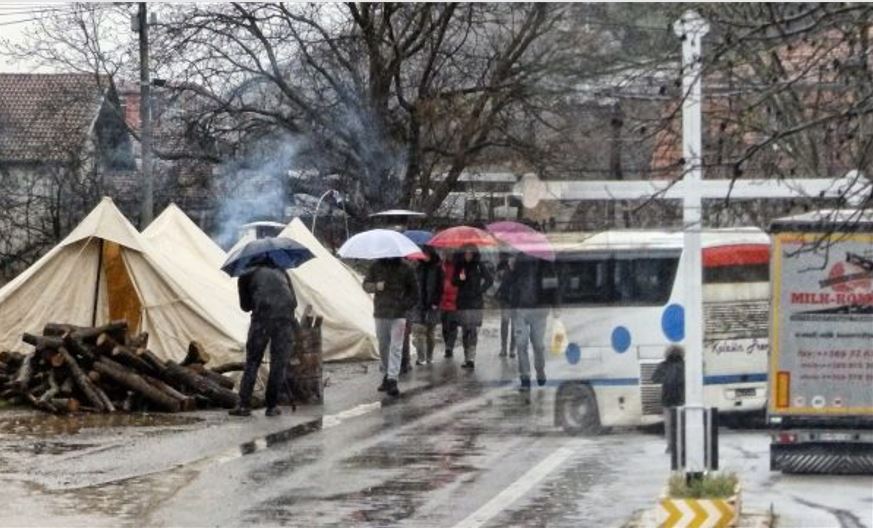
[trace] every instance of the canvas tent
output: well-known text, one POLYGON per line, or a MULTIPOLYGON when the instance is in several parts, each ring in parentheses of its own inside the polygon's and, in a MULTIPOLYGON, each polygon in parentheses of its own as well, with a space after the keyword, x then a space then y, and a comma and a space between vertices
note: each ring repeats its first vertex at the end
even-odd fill
POLYGON ((300 304, 311 304, 316 312, 324 317, 322 338, 325 360, 374 359, 378 357, 376 341, 372 299, 363 289, 359 280, 337 259, 321 245, 299 218, 295 218, 279 235, 291 238, 309 249, 316 256, 290 273, 300 304))
MULTIPOLYGON (((299 219, 295 219, 280 235, 291 237, 311 250, 316 258, 289 273, 299 302, 299 313, 307 305, 312 305, 314 310, 324 317, 322 340, 323 360, 328 361, 376 358, 375 331, 372 315, 372 300, 362 289, 359 281, 315 239, 299 219)), ((169 258, 199 274, 201 280, 207 280, 216 288, 230 289, 235 307, 237 302, 236 282, 219 269, 226 259, 226 254, 189 218, 176 205, 170 205, 142 234, 156 248, 169 258)), ((234 246, 231 252, 256 238, 250 230, 234 246)))
POLYGON ((149 348, 160 357, 182 359, 190 340, 199 340, 217 363, 240 360, 249 320, 237 306, 234 292, 229 288, 217 288, 208 277, 194 270, 180 254, 170 260, 127 221, 109 198, 104 198, 94 210, 59 244, 0 290, 0 349, 26 350, 20 339, 24 332, 39 333, 47 322, 64 322, 79 325, 95 325, 118 319, 127 319, 135 331, 150 332, 149 348))

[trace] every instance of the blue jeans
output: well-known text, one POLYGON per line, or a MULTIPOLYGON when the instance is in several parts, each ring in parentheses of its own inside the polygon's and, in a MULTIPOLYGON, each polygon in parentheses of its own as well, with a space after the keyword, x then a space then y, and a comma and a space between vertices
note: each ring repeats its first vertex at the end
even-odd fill
POLYGON ((543 374, 545 366, 545 342, 548 310, 540 309, 516 308, 513 315, 513 322, 518 359, 519 375, 521 379, 530 378, 530 360, 528 354, 528 343, 532 345, 534 356, 534 366, 538 374, 543 374))

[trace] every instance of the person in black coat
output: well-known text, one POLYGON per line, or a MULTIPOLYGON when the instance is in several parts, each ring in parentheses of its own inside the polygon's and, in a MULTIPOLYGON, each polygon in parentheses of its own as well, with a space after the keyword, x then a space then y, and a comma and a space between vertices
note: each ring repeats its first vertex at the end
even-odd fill
POLYGON ((501 318, 500 329, 501 346, 499 356, 504 357, 508 354, 510 358, 514 358, 516 349, 516 341, 513 323, 514 315, 514 311, 510 301, 511 292, 510 291, 511 284, 510 277, 514 267, 514 258, 506 253, 502 253, 496 269, 499 285, 495 297, 500 305, 500 314, 501 318))
POLYGON ((238 290, 241 310, 252 313, 246 346, 246 360, 245 369, 240 383, 238 407, 229 412, 232 416, 250 416, 251 398, 259 368, 268 343, 270 347, 270 369, 265 397, 267 416, 277 416, 281 413, 277 406, 279 391, 285 379, 285 371, 293 346, 293 333, 297 323, 294 314, 297 304, 295 294, 289 278, 285 271, 276 267, 268 260, 262 260, 252 263, 251 267, 238 278, 238 290))
POLYGON ((435 345, 435 329, 440 320, 439 305, 442 294, 444 279, 441 260, 435 249, 429 246, 424 246, 423 251, 427 259, 419 262, 416 271, 419 288, 419 301, 414 310, 412 317, 412 333, 418 354, 416 365, 431 364, 435 345))
POLYGON ((668 443, 668 452, 673 425, 672 416, 672 408, 684 405, 685 395, 684 351, 679 345, 671 345, 665 352, 665 359, 658 366, 652 376, 652 381, 662 385, 661 400, 664 413, 664 430, 668 443))
POLYGON ((484 304, 484 294, 494 282, 493 275, 481 261, 480 255, 475 246, 469 245, 461 247, 462 251, 456 257, 452 282, 458 288, 457 301, 465 357, 464 368, 473 369, 475 365, 475 360, 479 328, 482 324, 484 304))

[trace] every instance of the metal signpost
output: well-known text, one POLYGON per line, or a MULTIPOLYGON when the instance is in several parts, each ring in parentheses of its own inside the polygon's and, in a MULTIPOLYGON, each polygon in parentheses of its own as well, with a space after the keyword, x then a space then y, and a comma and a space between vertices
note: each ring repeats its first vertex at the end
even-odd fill
POLYGON ((683 279, 685 332, 685 389, 686 393, 685 468, 686 474, 699 473, 707 469, 704 456, 703 339, 701 236, 702 199, 723 199, 729 196, 738 199, 815 197, 824 199, 850 196, 857 189, 865 189, 869 182, 853 171, 843 178, 702 180, 701 41, 709 29, 708 23, 693 11, 688 11, 674 24, 674 31, 683 41, 683 153, 686 170, 680 181, 657 180, 639 181, 541 181, 534 175, 525 175, 514 190, 522 195, 525 206, 532 207, 542 199, 592 200, 682 199, 683 203, 684 249, 688 265, 683 279))

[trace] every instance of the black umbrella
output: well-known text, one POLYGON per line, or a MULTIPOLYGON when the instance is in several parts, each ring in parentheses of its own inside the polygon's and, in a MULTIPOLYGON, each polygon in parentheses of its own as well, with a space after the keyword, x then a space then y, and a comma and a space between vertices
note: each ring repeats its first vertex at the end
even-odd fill
POLYGON ((252 241, 230 254, 221 269, 230 275, 236 277, 240 276, 254 263, 266 262, 283 269, 289 269, 297 267, 314 257, 310 250, 292 239, 283 237, 276 237, 272 238, 265 238, 252 241))

